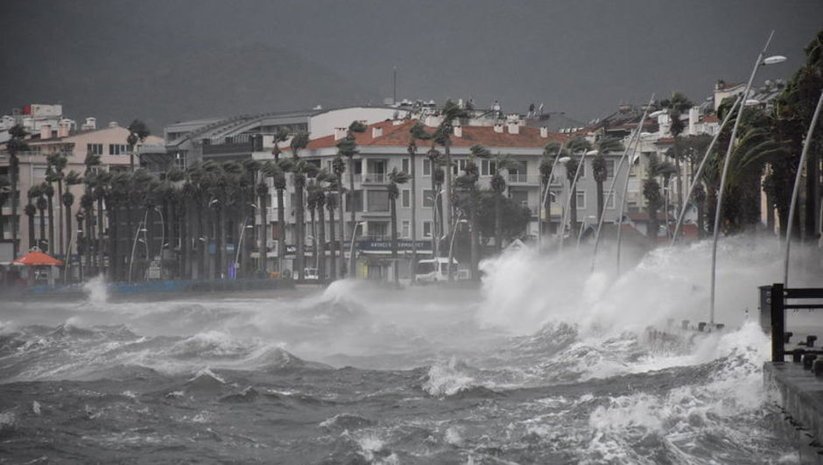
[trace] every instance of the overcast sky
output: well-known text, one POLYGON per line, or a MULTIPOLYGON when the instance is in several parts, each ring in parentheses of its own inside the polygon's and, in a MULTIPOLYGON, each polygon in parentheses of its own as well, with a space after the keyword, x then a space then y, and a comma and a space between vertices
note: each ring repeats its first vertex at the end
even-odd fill
POLYGON ((525 111, 530 102, 545 104, 546 111, 561 111, 586 121, 610 113, 622 102, 645 102, 653 91, 662 97, 678 89, 697 102, 710 95, 715 80, 743 81, 772 28, 776 32, 769 51, 789 56, 787 63, 763 70, 758 79, 789 77, 804 62, 803 49, 823 25, 823 0, 662 1, 658 0, 430 1, 326 0, 320 1, 114 0, 88 1, 4 0, 0 17, 2 85, 0 91, 0 114, 27 103, 63 102, 67 114, 78 119, 88 114, 124 122, 138 115, 157 126, 181 119, 354 103, 376 103, 392 95, 392 68, 398 67, 397 97, 415 99, 471 98, 481 106, 498 99, 507 111, 525 111))

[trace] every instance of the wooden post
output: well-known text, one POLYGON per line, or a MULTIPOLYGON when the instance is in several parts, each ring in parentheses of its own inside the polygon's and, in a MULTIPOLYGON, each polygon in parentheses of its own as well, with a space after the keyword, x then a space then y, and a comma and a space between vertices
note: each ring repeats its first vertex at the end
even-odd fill
POLYGON ((784 285, 781 283, 774 283, 771 288, 771 329, 772 351, 772 362, 784 362, 784 351, 785 315, 784 307, 785 303, 784 296, 784 285))

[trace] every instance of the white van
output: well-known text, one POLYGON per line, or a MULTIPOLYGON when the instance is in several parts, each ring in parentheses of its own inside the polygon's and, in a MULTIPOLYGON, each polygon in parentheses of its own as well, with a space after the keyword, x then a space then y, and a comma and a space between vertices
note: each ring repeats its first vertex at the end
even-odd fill
MULTIPOLYGON (((418 261, 415 271, 415 279, 420 282, 427 282, 448 281, 448 258, 441 257, 439 258, 422 260, 418 261)), ((466 279, 465 274, 459 268, 458 262, 452 258, 452 274, 454 280, 466 279)))

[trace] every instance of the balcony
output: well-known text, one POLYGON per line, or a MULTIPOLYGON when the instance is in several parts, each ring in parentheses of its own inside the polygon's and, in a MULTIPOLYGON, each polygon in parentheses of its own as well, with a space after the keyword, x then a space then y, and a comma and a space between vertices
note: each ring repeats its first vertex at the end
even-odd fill
POLYGON ((530 185, 536 185, 540 184, 540 175, 532 175, 520 173, 509 173, 507 177, 507 181, 509 184, 530 185))
POLYGON ((358 182, 362 184, 384 184, 388 183, 388 175, 385 173, 365 173, 361 174, 355 175, 355 182, 358 182))

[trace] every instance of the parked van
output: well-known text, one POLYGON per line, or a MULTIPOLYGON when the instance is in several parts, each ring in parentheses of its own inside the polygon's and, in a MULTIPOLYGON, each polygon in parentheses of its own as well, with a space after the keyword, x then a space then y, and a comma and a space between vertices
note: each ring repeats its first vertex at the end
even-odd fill
MULTIPOLYGON (((441 257, 439 258, 422 260, 418 261, 415 271, 415 279, 419 282, 427 282, 448 281, 448 258, 441 257)), ((453 279, 458 280, 467 278, 464 271, 459 269, 459 263, 454 259, 452 259, 452 271, 453 279)))

